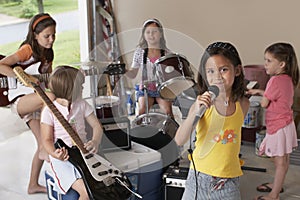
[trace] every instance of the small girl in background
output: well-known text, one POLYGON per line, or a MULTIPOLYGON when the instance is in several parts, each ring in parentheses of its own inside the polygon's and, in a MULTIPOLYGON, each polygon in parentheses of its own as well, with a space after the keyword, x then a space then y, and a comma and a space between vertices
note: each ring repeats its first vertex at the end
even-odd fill
MULTIPOLYGON (((82 99, 82 85, 84 82, 84 76, 78 69, 68 66, 58 66, 51 75, 49 83, 49 87, 52 93, 55 94, 56 98, 53 103, 78 134, 84 143, 86 149, 92 153, 97 153, 98 149, 103 133, 102 127, 94 113, 92 107, 86 101, 82 99), (87 142, 87 134, 85 130, 85 119, 92 128, 93 132, 92 139, 87 142)), ((41 130, 42 140, 44 147, 49 154, 51 167, 55 175, 55 183, 61 193, 66 194, 71 187, 80 194, 80 199, 88 200, 89 198, 82 178, 79 172, 68 160, 69 156, 67 151, 64 147, 55 149, 54 144, 58 138, 62 139, 67 146, 72 147, 72 142, 71 138, 47 106, 45 107, 41 114, 41 130)))
POLYGON ((143 26, 142 33, 138 46, 134 53, 132 65, 132 69, 125 73, 129 78, 135 78, 140 70, 143 77, 138 77, 138 79, 143 80, 139 84, 139 90, 137 94, 138 98, 139 106, 139 115, 146 113, 146 102, 145 95, 144 86, 146 86, 148 98, 148 108, 151 108, 155 101, 159 104, 160 108, 169 116, 173 117, 172 106, 172 101, 168 101, 161 98, 158 92, 157 86, 157 80, 155 76, 155 66, 154 64, 156 60, 172 52, 167 48, 162 25, 157 19, 149 19, 144 22, 143 26))
POLYGON ((244 119, 249 107, 249 100, 244 96, 245 92, 244 77, 241 60, 236 49, 232 44, 225 42, 215 42, 208 46, 202 57, 198 73, 198 83, 202 94, 198 96, 195 102, 191 107, 185 121, 180 125, 175 136, 175 140, 178 145, 184 145, 188 140, 193 131, 195 122, 196 122, 196 137, 195 148, 191 156, 192 160, 182 200, 201 200, 208 199, 215 200, 220 199, 233 200, 237 200, 241 199, 239 187, 239 177, 243 174, 241 168, 239 158, 241 139, 241 131, 244 119), (219 95, 213 100, 208 90, 208 86, 216 85, 219 90, 219 95), (201 106, 208 108, 202 117, 196 121, 196 114, 198 113, 201 106))
POLYGON ((266 48, 264 55, 265 63, 265 69, 267 74, 272 76, 268 82, 265 90, 253 89, 250 90, 246 93, 253 95, 262 95, 261 106, 266 109, 265 117, 266 127, 266 135, 260 146, 260 154, 264 153, 268 156, 274 158, 275 169, 275 175, 273 183, 265 183, 257 187, 257 190, 261 192, 269 192, 268 196, 260 196, 256 198, 257 200, 279 199, 279 193, 283 191, 283 185, 285 177, 288 171, 289 163, 289 156, 293 149, 297 147, 297 137, 296 128, 293 119, 293 112, 292 108, 293 102, 294 90, 299 81, 299 71, 296 54, 291 44, 285 43, 275 43, 266 48))

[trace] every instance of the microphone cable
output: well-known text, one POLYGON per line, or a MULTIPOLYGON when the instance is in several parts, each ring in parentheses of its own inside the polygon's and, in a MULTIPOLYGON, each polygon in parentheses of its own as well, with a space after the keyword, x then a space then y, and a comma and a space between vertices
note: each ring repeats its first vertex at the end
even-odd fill
MULTIPOLYGON (((191 132, 190 137, 190 142, 188 151, 189 155, 188 153, 188 158, 192 163, 194 169, 195 177, 196 192, 195 196, 195 200, 197 200, 198 188, 197 172, 196 170, 195 163, 193 157, 192 141, 192 135, 193 135, 191 132)), ((193 142, 197 141, 196 140, 196 128, 195 130, 195 140, 193 142)))

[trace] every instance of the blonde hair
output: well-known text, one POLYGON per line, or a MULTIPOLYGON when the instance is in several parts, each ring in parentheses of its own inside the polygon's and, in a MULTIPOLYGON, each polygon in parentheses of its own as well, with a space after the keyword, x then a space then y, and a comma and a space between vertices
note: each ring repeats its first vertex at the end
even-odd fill
POLYGON ((77 100, 77 99, 82 97, 82 85, 84 82, 84 75, 77 69, 73 67, 65 65, 61 65, 63 66, 57 66, 53 72, 52 73, 49 79, 49 88, 54 95, 58 98, 62 98, 66 99, 70 102, 77 100))

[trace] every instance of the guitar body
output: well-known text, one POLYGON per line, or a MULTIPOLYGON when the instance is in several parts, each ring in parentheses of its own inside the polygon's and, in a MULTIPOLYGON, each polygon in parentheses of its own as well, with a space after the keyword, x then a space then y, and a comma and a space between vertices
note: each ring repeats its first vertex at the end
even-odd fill
POLYGON ((8 99, 8 92, 7 77, 3 75, 0 74, 0 106, 6 106, 10 104, 9 100, 8 99))
POLYGON ((91 200, 124 200, 129 198, 132 194, 126 188, 115 181, 116 177, 124 183, 127 187, 131 189, 132 185, 125 175, 106 160, 100 156, 96 154, 89 154, 83 155, 79 149, 75 146, 69 147, 59 138, 55 144, 55 148, 60 148, 65 147, 68 151, 69 156, 69 160, 77 169, 80 173, 83 179, 87 189, 89 196, 91 200))
MULTIPOLYGON (((12 100, 19 96, 29 94, 34 92, 34 89, 29 87, 24 86, 24 85, 19 82, 18 82, 16 78, 8 77, 4 75, 0 74, 0 106, 6 106, 10 104, 12 100)), ((41 82, 47 79, 50 74, 42 74, 38 71, 40 63, 41 62, 37 62, 27 65, 22 65, 22 67, 26 73, 34 76, 38 78, 41 82)), ((5 57, 4 55, 0 55, 0 60, 5 57)), ((13 68, 19 65, 16 64, 11 67, 13 68)))
MULTIPOLYGON (((1 74, 0 75, 0 106, 6 106, 10 104, 9 100, 8 99, 8 91, 9 87, 8 86, 7 77, 1 74)), ((6 56, 0 55, 0 60, 4 58, 6 56)))

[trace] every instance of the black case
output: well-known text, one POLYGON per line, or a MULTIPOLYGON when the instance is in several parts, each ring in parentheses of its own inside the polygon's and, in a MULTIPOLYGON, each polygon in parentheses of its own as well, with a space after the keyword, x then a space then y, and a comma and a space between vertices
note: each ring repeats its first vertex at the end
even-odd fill
POLYGON ((104 135, 103 135, 101 143, 100 148, 102 152, 106 152, 118 150, 123 149, 123 150, 127 150, 131 149, 130 128, 130 120, 126 117, 121 117, 119 118, 107 118, 99 119, 103 127, 104 131, 104 135))

